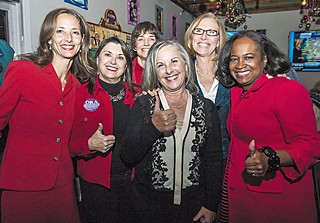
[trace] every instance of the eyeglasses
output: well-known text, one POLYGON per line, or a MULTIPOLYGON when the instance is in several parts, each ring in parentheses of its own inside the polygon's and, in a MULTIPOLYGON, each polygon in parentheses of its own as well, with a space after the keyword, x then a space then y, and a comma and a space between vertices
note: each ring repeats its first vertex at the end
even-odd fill
POLYGON ((198 35, 203 35, 203 34, 205 31, 207 35, 210 36, 218 36, 219 34, 217 30, 214 30, 210 29, 206 30, 199 28, 195 28, 192 33, 198 35))

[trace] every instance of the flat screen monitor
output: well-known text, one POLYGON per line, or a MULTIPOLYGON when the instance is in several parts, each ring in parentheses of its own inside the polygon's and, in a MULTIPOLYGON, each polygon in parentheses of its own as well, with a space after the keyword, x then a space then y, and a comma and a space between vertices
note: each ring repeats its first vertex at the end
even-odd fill
POLYGON ((289 44, 288 51, 289 51, 288 55, 293 67, 297 71, 316 72, 320 72, 320 31, 290 31, 289 34, 289 44))
MULTIPOLYGON (((240 31, 226 31, 226 35, 228 40, 230 37, 240 31)), ((263 34, 266 35, 266 29, 259 29, 257 30, 253 30, 251 31, 255 31, 263 34)), ((244 31, 243 29, 242 31, 244 31)))

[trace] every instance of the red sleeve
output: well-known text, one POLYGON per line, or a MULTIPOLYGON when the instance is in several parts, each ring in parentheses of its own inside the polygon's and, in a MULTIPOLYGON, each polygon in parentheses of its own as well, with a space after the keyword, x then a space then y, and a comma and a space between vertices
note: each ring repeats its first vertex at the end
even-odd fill
POLYGON ((284 89, 280 89, 287 93, 278 96, 281 98, 275 102, 277 110, 278 118, 283 131, 284 137, 287 144, 284 148, 278 148, 289 152, 295 163, 295 167, 283 167, 282 170, 287 177, 293 180, 297 179, 303 176, 306 172, 317 161, 320 156, 320 142, 319 135, 316 128, 316 123, 311 100, 308 91, 299 83, 293 80, 290 85, 283 85, 284 89))

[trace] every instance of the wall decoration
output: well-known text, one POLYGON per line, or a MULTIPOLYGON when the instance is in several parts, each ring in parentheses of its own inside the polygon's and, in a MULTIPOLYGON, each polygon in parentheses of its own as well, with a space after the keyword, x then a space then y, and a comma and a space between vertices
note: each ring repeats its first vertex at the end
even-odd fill
POLYGON ((140 0, 127 0, 127 14, 128 24, 134 25, 134 26, 138 24, 140 21, 140 0))
POLYGON ((120 24, 117 20, 117 17, 114 11, 110 9, 107 9, 105 12, 104 18, 101 18, 99 24, 99 25, 103 27, 112 29, 120 31, 122 31, 121 25, 120 24))
POLYGON ((88 10, 88 0, 64 0, 64 2, 74 5, 83 9, 88 10))
POLYGON ((156 13, 155 14, 156 18, 155 16, 156 26, 161 35, 163 35, 163 8, 159 7, 161 6, 156 5, 155 8, 156 13))
POLYGON ((172 39, 176 39, 177 37, 177 17, 173 15, 171 15, 171 37, 172 39))
POLYGON ((110 9, 107 9, 103 18, 101 18, 99 24, 88 22, 90 29, 91 44, 90 45, 90 54, 93 58, 97 49, 100 45, 103 40, 108 38, 111 37, 115 36, 123 40, 130 48, 131 38, 131 33, 123 32, 122 33, 121 25, 118 23, 116 15, 114 11, 110 9))

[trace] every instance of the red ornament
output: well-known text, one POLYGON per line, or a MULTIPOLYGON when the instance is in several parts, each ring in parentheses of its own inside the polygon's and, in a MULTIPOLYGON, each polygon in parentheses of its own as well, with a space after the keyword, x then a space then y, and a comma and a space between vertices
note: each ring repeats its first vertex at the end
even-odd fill
POLYGON ((215 5, 215 9, 219 10, 221 7, 221 3, 218 3, 215 5))

